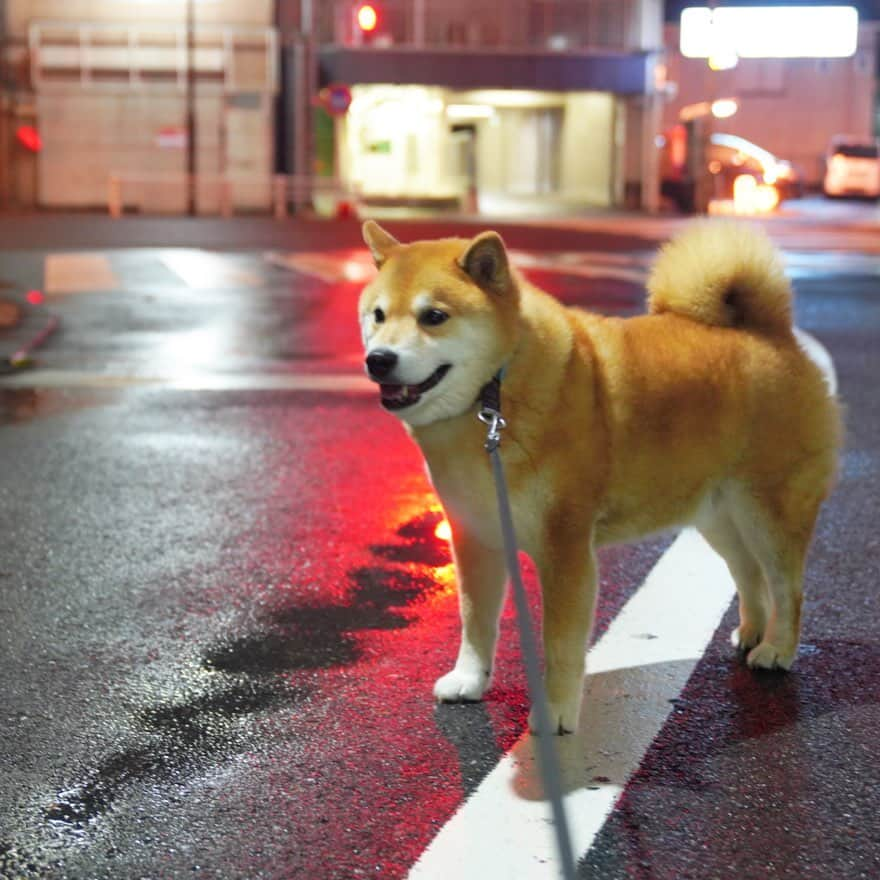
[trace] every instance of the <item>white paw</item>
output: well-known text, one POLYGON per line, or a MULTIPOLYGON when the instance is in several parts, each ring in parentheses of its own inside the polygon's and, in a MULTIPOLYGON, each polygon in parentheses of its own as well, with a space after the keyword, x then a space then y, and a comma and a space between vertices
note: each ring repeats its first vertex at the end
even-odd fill
POLYGON ((731 632, 730 640, 733 647, 742 652, 748 652, 761 642, 761 633, 757 630, 745 627, 742 624, 731 632))
POLYGON ((434 686, 434 698, 440 702, 456 702, 479 701, 488 688, 490 678, 489 674, 481 670, 464 670, 454 669, 437 680, 434 686))
MULTIPOLYGON (((574 733, 578 726, 579 707, 577 704, 565 705, 550 702, 548 706, 551 730, 551 734, 560 735, 574 733)), ((532 708, 529 715, 529 729, 532 734, 540 733, 536 710, 532 708)))
POLYGON ((796 650, 784 650, 775 646, 771 643, 764 641, 751 650, 747 656, 747 663, 750 668, 778 669, 789 670, 795 660, 796 650))

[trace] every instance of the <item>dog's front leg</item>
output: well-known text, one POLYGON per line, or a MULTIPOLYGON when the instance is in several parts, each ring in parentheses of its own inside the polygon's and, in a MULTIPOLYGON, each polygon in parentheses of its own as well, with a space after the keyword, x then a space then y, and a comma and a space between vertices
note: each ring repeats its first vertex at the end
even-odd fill
MULTIPOLYGON (((573 733, 577 728, 582 697, 586 652, 594 614, 598 577, 595 552, 582 531, 573 535, 571 530, 567 529, 551 537, 537 561, 543 596, 543 632, 545 663, 545 681, 550 714, 551 734, 573 733)), ((532 710, 529 720, 530 731, 538 733, 536 713, 532 710)))
POLYGON ((457 577, 462 628, 461 642, 455 668, 435 682, 434 695, 439 702, 479 701, 490 684, 500 611, 504 593, 506 574, 503 555, 500 549, 490 549, 481 544, 461 528, 453 527, 453 552, 457 577))

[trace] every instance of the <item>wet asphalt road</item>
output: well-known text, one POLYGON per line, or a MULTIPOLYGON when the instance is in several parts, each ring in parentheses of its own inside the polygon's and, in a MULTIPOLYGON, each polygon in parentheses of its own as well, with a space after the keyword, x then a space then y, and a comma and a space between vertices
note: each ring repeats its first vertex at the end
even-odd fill
MULTIPOLYGON (((440 517, 415 450, 371 396, 352 388, 303 391, 296 377, 353 375, 360 361, 353 304, 360 284, 270 262, 259 252, 229 253, 228 267, 253 283, 186 283, 155 251, 108 251, 115 287, 49 297, 65 324, 29 377, 0 383, 0 676, 0 876, 70 878, 198 877, 295 878, 403 877, 439 829, 524 730, 527 701, 511 614, 507 611, 495 686, 482 706, 432 706, 430 685, 455 657, 457 616, 448 549, 433 532, 440 517)), ((799 322, 831 349, 848 409, 848 442, 838 490, 823 513, 807 577, 803 648, 793 675, 752 675, 733 656, 725 641, 734 619, 730 612, 580 869, 584 878, 872 878, 880 876, 878 727, 877 482, 878 269, 855 271, 829 257, 796 274, 799 322)), ((620 315, 641 309, 640 287, 619 274, 588 278, 544 267, 532 275, 566 300, 620 315)), ((665 539, 604 552, 598 638, 668 544, 665 539)), ((46 254, 6 252, 0 274, 25 285, 42 284, 46 254)), ((618 239, 616 250, 641 249, 644 243, 618 239)))

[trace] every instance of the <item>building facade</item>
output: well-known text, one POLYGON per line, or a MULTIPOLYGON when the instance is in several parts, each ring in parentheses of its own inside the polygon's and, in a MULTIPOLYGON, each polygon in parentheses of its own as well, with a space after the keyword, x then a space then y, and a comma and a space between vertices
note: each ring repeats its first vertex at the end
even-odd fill
POLYGON ((824 173, 825 155, 832 137, 841 134, 860 138, 880 137, 880 105, 878 101, 878 78, 880 74, 880 22, 864 21, 859 24, 856 53, 850 57, 790 58, 741 58, 731 69, 711 70, 705 58, 685 58, 679 49, 680 29, 677 24, 666 25, 667 69, 669 100, 664 104, 663 127, 668 131, 678 122, 683 108, 704 101, 730 97, 737 100, 737 114, 713 124, 717 131, 737 135, 794 164, 809 187, 819 188, 824 173))
POLYGON ((514 0, 482 6, 460 0, 374 0, 375 28, 363 29, 356 18, 363 2, 341 0, 8 0, 0 5, 4 28, 0 130, 0 199, 7 206, 90 209, 115 201, 125 210, 156 212, 269 210, 274 174, 293 175, 297 193, 321 177, 334 179, 367 203, 561 209, 591 205, 657 207, 657 136, 662 118, 662 3, 658 0, 514 0), (330 108, 320 97, 333 87, 351 96, 345 108, 330 108))
POLYGON ((271 0, 130 0, 6 0, 4 6, 4 90, 0 146, 5 173, 0 180, 0 197, 12 207, 91 208, 106 206, 111 186, 124 209, 171 213, 263 209, 269 205, 274 159, 274 101, 277 88, 277 44, 271 0), (197 183, 191 193, 187 185, 193 174, 197 183))
MULTIPOLYGON (((662 4, 657 0, 521 0, 481 5, 459 0, 378 0, 372 4, 376 25, 366 33, 357 22, 362 3, 345 0, 299 4, 299 27, 317 91, 342 85, 351 90, 351 106, 333 117, 330 136, 314 137, 318 172, 336 175, 366 203, 458 205, 476 201, 481 209, 543 207, 550 210, 588 205, 655 207, 657 190, 655 137, 661 118, 662 4)), ((295 71, 310 67, 292 57, 287 69, 295 71)), ((291 163, 307 172, 302 154, 291 163)), ((319 132, 327 129, 327 119, 314 122, 319 132)), ((300 110, 300 131, 308 123, 300 110)))

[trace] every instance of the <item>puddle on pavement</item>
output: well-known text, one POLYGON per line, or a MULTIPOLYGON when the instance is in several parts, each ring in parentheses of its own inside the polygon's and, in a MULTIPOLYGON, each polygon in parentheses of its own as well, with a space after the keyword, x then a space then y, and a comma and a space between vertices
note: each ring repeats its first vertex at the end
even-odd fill
POLYGON ((327 669, 355 664, 363 655, 358 633, 367 630, 391 630, 404 628, 414 622, 400 610, 437 588, 434 579, 408 572, 367 566, 353 570, 349 575, 353 586, 348 603, 328 606, 283 605, 268 613, 257 631, 213 647, 204 654, 203 664, 208 669, 259 676, 279 674, 308 669, 327 669))
POLYGON ((420 564, 432 567, 444 566, 451 562, 451 554, 448 542, 437 537, 435 531, 443 518, 443 514, 438 510, 432 509, 410 520, 399 527, 396 533, 406 541, 401 544, 374 545, 370 547, 371 552, 380 557, 395 562, 420 564))
MULTIPOLYGON (((253 747, 252 721, 262 713, 299 704, 310 697, 311 689, 291 683, 290 672, 350 666, 360 660, 365 650, 359 634, 372 630, 394 630, 412 625, 418 618, 405 613, 405 609, 442 588, 430 574, 413 568, 415 562, 428 569, 450 562, 449 545, 434 534, 442 514, 432 509, 408 521, 396 531, 404 542, 369 548, 375 555, 391 563, 355 567, 348 573, 350 585, 347 602, 327 605, 298 605, 287 602, 268 610, 254 631, 208 647, 202 654, 202 667, 209 672, 207 688, 182 702, 169 702, 143 708, 134 719, 128 745, 107 755, 83 781, 58 793, 43 811, 44 820, 69 843, 83 842, 114 802, 144 785, 183 786, 192 775, 207 772, 253 747)), ((29 407, 27 394, 18 405, 29 407)))
POLYGON ((219 683, 215 690, 195 695, 188 701, 166 703, 144 709, 139 713, 131 744, 107 756, 81 784, 59 793, 44 812, 45 819, 58 830, 80 833, 107 811, 116 799, 137 785, 182 783, 192 773, 206 770, 244 751, 248 745, 248 722, 257 714, 274 708, 292 706, 309 697, 307 689, 291 687, 281 680, 260 684, 250 682, 219 683))
MULTIPOLYGON (((439 589, 436 579, 427 574, 393 564, 355 567, 347 573, 351 585, 347 602, 338 604, 310 605, 287 602, 276 606, 264 616, 257 631, 226 641, 211 648, 203 655, 203 664, 208 669, 262 676, 308 669, 324 669, 354 664, 363 656, 358 634, 366 630, 392 630, 409 626, 414 620, 404 612, 407 607, 439 589)), ((442 517, 440 511, 430 510, 403 523, 396 532, 404 542, 369 547, 373 555, 391 562, 433 568, 450 564, 451 554, 447 542, 436 537, 435 530, 442 517)))

